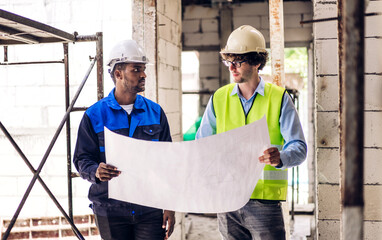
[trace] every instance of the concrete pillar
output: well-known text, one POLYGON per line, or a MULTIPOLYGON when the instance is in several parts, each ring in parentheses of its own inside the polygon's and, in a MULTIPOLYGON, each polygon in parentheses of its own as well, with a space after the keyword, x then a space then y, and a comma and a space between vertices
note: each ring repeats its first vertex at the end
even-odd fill
POLYGON ((309 196, 308 203, 315 203, 315 181, 316 183, 315 174, 315 131, 314 133, 315 120, 314 115, 315 117, 315 100, 314 95, 315 97, 314 70, 314 63, 313 46, 312 43, 308 50, 308 103, 308 110, 309 116, 308 114, 309 130, 309 138, 307 139, 308 143, 308 166, 309 188, 309 196))
POLYGON ((270 0, 269 3, 270 34, 271 60, 272 64, 272 82, 277 85, 283 87, 285 83, 284 64, 284 21, 283 6, 283 2, 279 0, 270 0))
POLYGON ((145 90, 144 95, 148 98, 158 103, 157 74, 157 67, 156 63, 157 59, 157 43, 156 38, 157 34, 156 23, 157 22, 156 5, 151 3, 154 1, 149 1, 133 0, 132 5, 132 19, 133 25, 132 38, 138 42, 144 49, 151 64, 146 66, 147 81, 145 90))
MULTIPOLYGON (((228 38, 232 31, 233 31, 232 8, 228 7, 229 6, 225 6, 220 9, 220 22, 219 26, 220 38, 220 49, 224 48, 226 44, 228 38)), ((230 73, 227 67, 222 63, 220 63, 220 87, 225 85, 229 83, 230 81, 230 73)))
MULTIPOLYGON (((182 110, 181 91, 181 52, 182 50, 180 41, 181 37, 181 0, 165 0, 149 1, 133 0, 133 38, 143 46, 145 50, 149 60, 152 65, 147 65, 147 78, 146 89, 144 95, 148 98, 160 104, 167 116, 173 141, 181 141, 182 137, 181 114, 182 110)), ((174 232, 169 240, 181 240, 185 239, 184 221, 184 213, 176 213, 176 223, 174 232)))

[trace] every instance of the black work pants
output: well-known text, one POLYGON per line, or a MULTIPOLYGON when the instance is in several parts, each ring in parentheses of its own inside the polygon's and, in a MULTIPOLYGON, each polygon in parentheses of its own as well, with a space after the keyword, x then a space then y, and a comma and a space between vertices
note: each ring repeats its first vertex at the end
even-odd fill
POLYGON ((145 214, 141 215, 125 216, 121 217, 103 216, 95 215, 97 227, 98 227, 102 239, 107 240, 148 240, 146 239, 155 240, 163 240, 165 236, 165 229, 162 228, 163 216, 162 210, 158 210, 145 214))

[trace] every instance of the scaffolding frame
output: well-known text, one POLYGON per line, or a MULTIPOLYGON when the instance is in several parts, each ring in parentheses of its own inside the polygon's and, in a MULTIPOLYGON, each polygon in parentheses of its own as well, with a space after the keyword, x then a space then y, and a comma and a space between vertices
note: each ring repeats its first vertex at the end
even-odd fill
POLYGON ((50 26, 10 12, 0 9, 0 45, 4 46, 4 61, 0 62, 0 66, 20 65, 31 64, 55 64, 59 63, 64 64, 65 90, 65 106, 66 112, 61 121, 37 169, 34 169, 30 162, 0 120, 0 128, 33 174, 33 177, 7 229, 1 239, 4 240, 8 238, 15 223, 37 179, 44 189, 68 222, 78 239, 85 239, 75 225, 73 220, 72 187, 72 178, 79 175, 72 172, 71 165, 71 142, 70 119, 70 113, 74 111, 81 111, 87 109, 84 107, 75 109, 74 105, 80 94, 95 64, 97 65, 97 96, 98 100, 102 99, 104 95, 103 88, 103 36, 102 32, 98 32, 94 35, 78 35, 77 33, 71 34, 50 26), (68 200, 68 215, 39 175, 64 125, 66 125, 67 166, 68 200), (69 50, 68 43, 74 43, 77 42, 96 42, 96 55, 91 61, 91 63, 76 93, 71 101, 69 91, 70 82, 69 73, 69 50), (43 43, 62 43, 63 47, 64 59, 57 61, 12 62, 8 62, 8 45, 35 44, 41 44, 43 43))

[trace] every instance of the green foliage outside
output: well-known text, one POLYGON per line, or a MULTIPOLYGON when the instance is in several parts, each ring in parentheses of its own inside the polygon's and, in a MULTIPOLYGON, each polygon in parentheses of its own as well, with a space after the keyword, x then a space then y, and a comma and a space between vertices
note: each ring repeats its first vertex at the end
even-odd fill
POLYGON ((285 73, 300 73, 300 74, 305 80, 307 77, 308 57, 306 48, 285 48, 284 53, 285 58, 284 63, 284 67, 285 73))

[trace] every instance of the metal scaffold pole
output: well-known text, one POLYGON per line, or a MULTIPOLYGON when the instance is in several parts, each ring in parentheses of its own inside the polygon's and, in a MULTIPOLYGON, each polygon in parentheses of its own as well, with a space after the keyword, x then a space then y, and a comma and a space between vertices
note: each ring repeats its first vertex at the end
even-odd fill
MULTIPOLYGON (((37 179, 40 179, 39 175, 42 169, 45 164, 50 153, 63 127, 67 120, 72 109, 90 74, 93 67, 94 67, 96 61, 95 57, 91 63, 91 64, 75 95, 62 120, 59 125, 40 163, 37 170, 32 169, 34 175, 21 201, 8 227, 2 238, 3 240, 7 239, 27 199, 37 179)), ((72 228, 79 239, 84 239, 82 235, 73 223, 72 228)), ((68 222, 72 222, 71 220, 67 218, 68 222)), ((65 213, 64 215, 66 218, 67 216, 65 213)))

